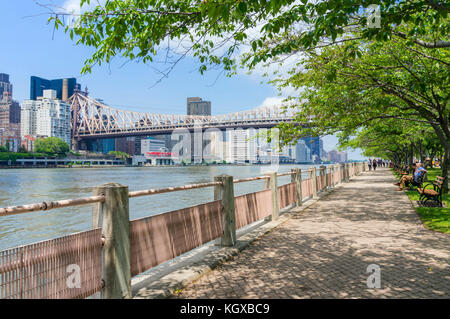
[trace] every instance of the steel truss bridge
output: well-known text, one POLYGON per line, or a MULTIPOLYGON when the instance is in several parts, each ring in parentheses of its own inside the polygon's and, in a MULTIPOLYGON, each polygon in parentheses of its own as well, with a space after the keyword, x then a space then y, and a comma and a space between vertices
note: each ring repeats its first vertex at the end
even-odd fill
POLYGON ((72 132, 72 144, 76 149, 80 141, 90 139, 122 137, 146 135, 168 134, 177 129, 187 129, 192 132, 197 128, 204 130, 212 128, 223 130, 230 128, 271 128, 282 122, 289 122, 293 120, 294 111, 290 108, 283 111, 282 106, 262 107, 247 111, 211 116, 204 116, 161 114, 127 111, 114 108, 88 96, 82 92, 77 92, 68 99, 71 106, 72 122, 71 126, 72 132))

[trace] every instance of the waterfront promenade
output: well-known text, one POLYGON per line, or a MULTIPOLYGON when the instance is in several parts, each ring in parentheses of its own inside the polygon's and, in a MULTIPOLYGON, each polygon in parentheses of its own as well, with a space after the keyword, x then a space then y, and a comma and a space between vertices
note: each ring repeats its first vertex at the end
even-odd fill
POLYGON ((388 168, 375 171, 367 171, 345 183, 312 205, 296 214, 269 233, 261 237, 231 260, 203 276, 173 296, 177 298, 450 298, 450 235, 431 231, 424 228, 406 195, 396 190, 394 177, 388 168), (381 289, 367 288, 367 267, 373 263, 381 267, 381 289))

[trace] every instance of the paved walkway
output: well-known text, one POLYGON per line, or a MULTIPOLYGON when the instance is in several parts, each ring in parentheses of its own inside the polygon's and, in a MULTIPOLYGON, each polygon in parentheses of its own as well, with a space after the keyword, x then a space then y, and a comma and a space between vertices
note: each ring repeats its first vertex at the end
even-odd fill
POLYGON ((425 229, 406 195, 396 190, 394 178, 388 169, 380 169, 375 172, 366 172, 352 180, 255 242, 232 260, 222 265, 185 288, 177 297, 183 298, 450 298, 450 235, 435 232, 425 229), (367 288, 367 266, 375 263, 381 268, 381 289, 367 288))

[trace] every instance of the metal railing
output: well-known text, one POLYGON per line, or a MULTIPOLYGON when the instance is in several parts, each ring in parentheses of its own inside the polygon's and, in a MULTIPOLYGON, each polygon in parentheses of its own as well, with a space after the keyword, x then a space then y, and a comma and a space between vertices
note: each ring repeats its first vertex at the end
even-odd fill
POLYGON ((220 239, 221 246, 234 246, 236 242, 236 230, 264 218, 277 219, 282 208, 301 206, 305 199, 318 199, 318 192, 324 191, 346 181, 365 170, 365 162, 335 165, 322 166, 318 169, 314 167, 308 170, 294 169, 285 173, 268 173, 263 176, 237 179, 227 175, 216 176, 212 182, 129 192, 127 186, 114 183, 108 183, 94 188, 94 196, 76 199, 71 199, 0 208, 0 217, 72 206, 93 204, 93 230, 66 236, 38 243, 0 251, 0 298, 84 298, 100 291, 103 298, 131 298, 131 277, 213 240, 220 239), (165 213, 129 221, 129 198, 202 188, 214 187, 214 201, 165 213), (264 180, 264 190, 235 197, 233 184, 264 180), (277 178, 291 175, 291 182, 278 187, 277 178), (71 267, 79 272, 79 280, 69 281, 71 267), (301 178, 305 171, 310 177, 305 179, 301 178))

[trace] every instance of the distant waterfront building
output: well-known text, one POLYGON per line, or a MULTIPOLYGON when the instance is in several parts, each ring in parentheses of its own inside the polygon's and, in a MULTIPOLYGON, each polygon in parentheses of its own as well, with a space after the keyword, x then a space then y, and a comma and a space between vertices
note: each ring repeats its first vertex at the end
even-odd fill
POLYGON ((26 100, 22 102, 21 113, 21 135, 24 136, 36 136, 36 115, 37 101, 31 100, 26 100))
MULTIPOLYGON (((207 129, 203 134, 203 158, 207 163, 216 162, 221 162, 226 160, 228 152, 227 145, 228 145, 225 140, 227 135, 223 132, 217 129, 207 129)), ((194 153, 194 159, 195 157, 195 151, 194 153)))
POLYGON ((57 98, 57 92, 54 90, 43 90, 43 96, 35 100, 27 100, 23 102, 23 106, 21 114, 23 120, 21 124, 22 136, 28 135, 32 137, 40 136, 51 137, 56 137, 60 138, 70 146, 71 140, 71 133, 70 128, 71 122, 70 105, 57 98))
POLYGON ((348 156, 346 152, 342 152, 334 150, 330 150, 332 151, 328 152, 328 160, 335 163, 342 163, 347 161, 348 160, 348 156))
POLYGON ((191 97, 187 98, 187 115, 199 115, 210 116, 211 114, 211 102, 209 101, 204 101, 199 97, 191 97))
POLYGON ((141 154, 144 155, 148 153, 159 153, 168 152, 168 151, 166 147, 165 141, 156 139, 152 137, 149 137, 149 138, 141 140, 141 154))
POLYGON ((45 79, 35 76, 31 76, 30 83, 30 100, 37 100, 38 97, 43 97, 43 90, 55 90, 57 98, 63 101, 67 101, 73 94, 77 90, 81 90, 81 85, 76 83, 76 78, 69 78, 49 80, 45 79))
POLYGON ((225 137, 226 147, 225 154, 227 162, 236 163, 253 163, 258 161, 258 144, 257 131, 253 129, 249 129, 245 130, 241 129, 235 129, 233 130, 227 130, 225 137))
POLYGON ((0 145, 4 146, 9 145, 11 151, 18 151, 21 142, 20 117, 20 107, 18 101, 6 100, 0 100, 0 145))
POLYGON ((323 144, 323 140, 321 139, 319 139, 320 151, 320 159, 323 161, 327 161, 328 159, 328 152, 324 149, 323 144))
POLYGON ((312 161, 312 156, 310 148, 307 146, 304 140, 300 139, 295 146, 295 162, 298 163, 311 163, 312 161))
POLYGON ((23 135, 21 142, 21 146, 25 148, 28 152, 33 152, 34 150, 34 145, 36 138, 29 135, 25 135, 24 137, 23 135))
POLYGON ((10 97, 6 99, 0 99, 0 128, 9 129, 11 125, 16 126, 20 126, 20 107, 18 102, 17 101, 13 101, 10 97))
POLYGON ((86 143, 86 149, 91 152, 98 153, 102 153, 107 154, 111 151, 115 151, 115 138, 102 138, 104 139, 88 140, 86 143))
POLYGON ((123 137, 119 138, 115 138, 115 150, 117 151, 124 152, 131 155, 135 155, 136 154, 135 145, 136 141, 135 143, 136 138, 134 137, 123 137))
POLYGON ((4 127, 4 125, 13 124, 20 124, 20 107, 18 102, 17 101, 9 100, 11 101, 5 100, 0 100, 0 127, 4 127))

